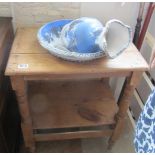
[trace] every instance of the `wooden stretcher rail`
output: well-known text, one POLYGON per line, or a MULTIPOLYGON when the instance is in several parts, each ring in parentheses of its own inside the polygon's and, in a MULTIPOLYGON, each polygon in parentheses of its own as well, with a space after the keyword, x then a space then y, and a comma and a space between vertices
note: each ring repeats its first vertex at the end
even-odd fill
POLYGON ((111 135, 113 130, 109 130, 111 129, 108 130, 104 131, 106 130, 101 131, 101 130, 88 131, 84 131, 70 132, 61 133, 47 134, 35 134, 34 137, 35 141, 45 141, 54 140, 71 139, 86 138, 100 137, 109 136, 111 135))
POLYGON ((151 90, 155 89, 154 88, 154 86, 151 81, 147 74, 144 72, 143 75, 143 77, 147 83, 151 90))
POLYGON ((142 110, 144 106, 144 105, 136 89, 134 92, 134 95, 141 109, 142 110))

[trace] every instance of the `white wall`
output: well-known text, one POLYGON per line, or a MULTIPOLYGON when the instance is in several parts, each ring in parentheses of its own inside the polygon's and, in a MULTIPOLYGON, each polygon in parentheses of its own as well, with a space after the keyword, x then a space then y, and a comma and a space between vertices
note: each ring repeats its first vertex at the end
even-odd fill
POLYGON ((65 18, 78 18, 80 15, 80 3, 49 3, 45 2, 47 3, 12 3, 13 19, 13 20, 15 27, 32 26, 40 26, 50 21, 65 18))
POLYGON ((138 14, 138 10, 139 4, 137 3, 125 3, 122 7, 122 3, 118 2, 119 3, 113 2, 103 3, 101 2, 97 3, 93 2, 95 3, 82 3, 81 8, 81 15, 84 16, 89 16, 98 18, 98 19, 104 23, 111 19, 115 18, 121 20, 132 27, 134 29, 136 23, 136 19, 138 14))
POLYGON ((7 17, 8 17, 12 16, 11 11, 11 5, 10 4, 12 3, 6 2, 0 2, 0 16, 7 17))
POLYGON ((45 3, 15 3, 11 2, 13 3, 0 3, 0 16, 12 16, 15 27, 28 26, 32 26, 41 25, 52 20, 64 18, 77 18, 81 16, 89 16, 98 18, 98 19, 104 23, 109 20, 113 18, 116 18, 121 20, 132 27, 134 31, 134 29, 136 21, 139 3, 126 3, 122 6, 120 2, 116 3, 117 2, 105 3, 106 2, 100 3, 102 2, 96 3, 89 2, 83 3, 71 3, 73 2, 65 3, 55 3, 57 2, 45 3))

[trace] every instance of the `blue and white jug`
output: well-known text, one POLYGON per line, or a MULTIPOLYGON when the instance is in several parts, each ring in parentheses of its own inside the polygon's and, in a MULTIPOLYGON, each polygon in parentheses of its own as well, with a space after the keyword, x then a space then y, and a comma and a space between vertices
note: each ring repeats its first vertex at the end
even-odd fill
POLYGON ((84 17, 75 20, 64 26, 61 32, 61 37, 62 41, 67 48, 68 49, 73 52, 84 53, 95 53, 100 51, 107 52, 110 57, 114 57, 116 56, 127 47, 131 40, 131 31, 130 27, 117 20, 112 20, 108 21, 104 27, 101 22, 100 23, 97 19, 84 17))

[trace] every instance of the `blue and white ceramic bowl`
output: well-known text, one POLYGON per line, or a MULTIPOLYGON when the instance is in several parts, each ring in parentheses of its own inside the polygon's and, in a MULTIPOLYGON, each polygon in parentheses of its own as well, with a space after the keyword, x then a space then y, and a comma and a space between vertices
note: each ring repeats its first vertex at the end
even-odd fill
POLYGON ((45 48, 52 54, 67 60, 76 61, 83 61, 92 60, 104 56, 105 54, 111 58, 115 57, 119 54, 126 48, 127 48, 129 44, 131 41, 131 29, 120 21, 116 20, 109 20, 104 27, 97 19, 84 17, 74 20, 64 19, 48 23, 39 29, 38 34, 38 39, 41 45, 45 48))

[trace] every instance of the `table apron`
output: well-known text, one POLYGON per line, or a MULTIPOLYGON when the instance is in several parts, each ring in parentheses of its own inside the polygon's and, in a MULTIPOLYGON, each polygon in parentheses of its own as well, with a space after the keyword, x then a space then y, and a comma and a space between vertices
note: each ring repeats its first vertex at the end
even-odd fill
POLYGON ((76 80, 81 79, 87 79, 100 78, 115 77, 128 77, 133 73, 131 72, 118 72, 114 73, 98 73, 91 75, 93 74, 68 74, 70 75, 66 74, 56 75, 57 74, 47 75, 23 75, 24 80, 28 81, 31 80, 35 81, 36 79, 36 81, 39 80, 58 80, 73 79, 75 80, 78 79, 76 80))

